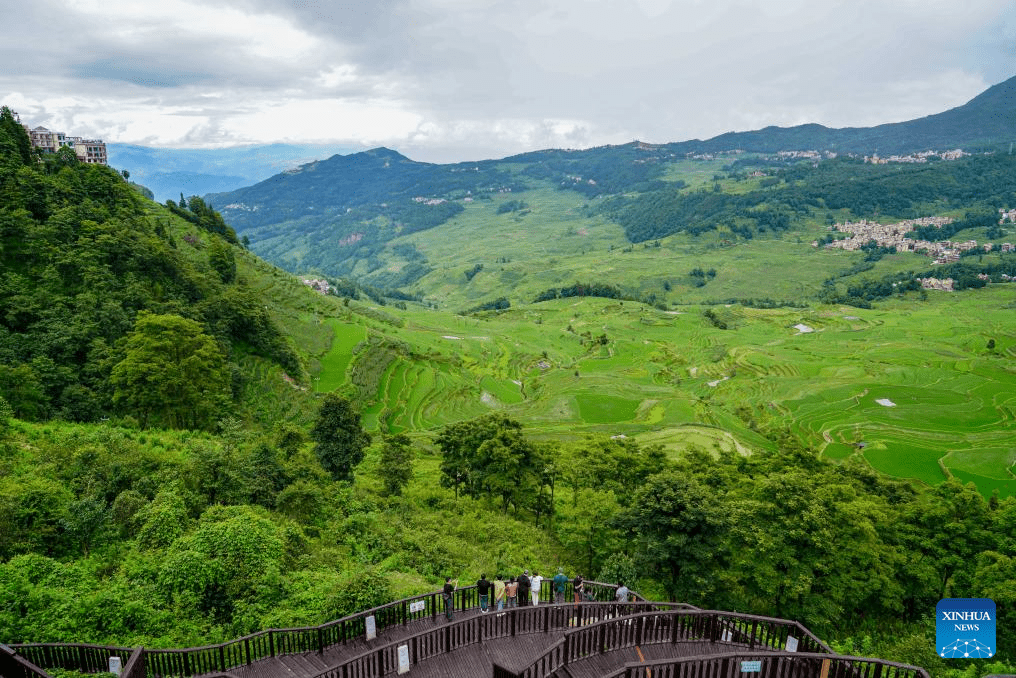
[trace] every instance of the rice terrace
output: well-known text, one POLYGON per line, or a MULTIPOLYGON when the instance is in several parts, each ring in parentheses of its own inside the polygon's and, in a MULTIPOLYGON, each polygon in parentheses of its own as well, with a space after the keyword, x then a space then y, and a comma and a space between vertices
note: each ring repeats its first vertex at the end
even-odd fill
POLYGON ((729 305, 663 311, 643 304, 594 298, 561 299, 473 318, 410 310, 400 314, 399 327, 351 313, 355 325, 334 324, 337 340, 323 362, 318 388, 355 387, 368 404, 366 423, 388 431, 421 431, 498 408, 525 421, 534 435, 564 441, 585 433, 627 436, 648 444, 662 444, 674 455, 691 446, 742 453, 774 444, 757 431, 782 427, 833 460, 859 455, 884 474, 935 484, 951 476, 974 483, 983 494, 1014 494, 1013 410, 1016 405, 1016 377, 1011 368, 1016 342, 1006 323, 1012 312, 1012 292, 1000 286, 975 291, 977 303, 950 294, 930 295, 927 301, 892 300, 875 309, 843 307, 760 309, 729 305), (702 318, 705 308, 724 318, 727 329, 719 330, 702 318), (365 340, 351 347, 350 335, 365 340))

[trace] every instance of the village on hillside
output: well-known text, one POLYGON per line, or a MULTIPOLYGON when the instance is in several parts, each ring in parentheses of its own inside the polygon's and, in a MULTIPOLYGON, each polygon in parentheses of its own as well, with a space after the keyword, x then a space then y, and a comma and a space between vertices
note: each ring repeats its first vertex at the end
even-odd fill
MULTIPOLYGON (((933 264, 946 264, 958 261, 962 253, 979 248, 976 240, 957 242, 946 240, 934 242, 926 240, 914 240, 905 236, 918 227, 933 226, 939 228, 953 222, 952 217, 924 217, 887 224, 867 220, 839 223, 832 226, 830 230, 851 234, 847 238, 835 240, 826 244, 825 248, 836 248, 851 251, 861 249, 873 241, 879 247, 894 248, 899 252, 909 252, 924 253, 933 259, 933 264)), ((1006 211, 1000 210, 1000 223, 1016 221, 1016 210, 1006 211)), ((1002 252, 1013 252, 1015 247, 1010 243, 1003 243, 997 247, 1002 252)), ((991 243, 985 243, 981 248, 986 252, 992 251, 996 246, 991 243)), ((820 242, 814 241, 813 246, 818 247, 820 242)))

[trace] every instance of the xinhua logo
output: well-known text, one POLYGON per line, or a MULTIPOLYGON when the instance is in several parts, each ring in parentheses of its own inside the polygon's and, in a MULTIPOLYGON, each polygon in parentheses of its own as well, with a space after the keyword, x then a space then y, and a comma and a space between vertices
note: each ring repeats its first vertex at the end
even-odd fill
POLYGON ((936 641, 938 654, 944 658, 989 658, 994 656, 996 649, 996 610, 994 602, 990 599, 975 599, 954 598, 940 600, 936 608, 936 641))

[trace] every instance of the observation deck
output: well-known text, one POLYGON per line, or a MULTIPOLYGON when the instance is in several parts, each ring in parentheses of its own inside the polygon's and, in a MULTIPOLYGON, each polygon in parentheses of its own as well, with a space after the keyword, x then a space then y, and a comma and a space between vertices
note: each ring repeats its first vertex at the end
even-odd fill
MULTIPOLYGON (((475 586, 455 591, 452 620, 447 619, 439 592, 400 600, 315 627, 272 629, 221 644, 185 649, 154 649, 72 644, 20 644, 0 647, 0 678, 50 678, 45 670, 57 668, 89 673, 109 672, 112 659, 122 665, 121 678, 376 678, 403 675, 425 678, 756 678, 849 678, 929 678, 925 670, 881 660, 838 655, 798 622, 745 614, 699 609, 683 603, 650 602, 640 598, 628 603, 612 602, 615 585, 586 581, 592 600, 576 603, 550 604, 550 586, 543 587, 541 604, 480 613, 475 586)), ((565 600, 573 599, 569 585, 565 600)))

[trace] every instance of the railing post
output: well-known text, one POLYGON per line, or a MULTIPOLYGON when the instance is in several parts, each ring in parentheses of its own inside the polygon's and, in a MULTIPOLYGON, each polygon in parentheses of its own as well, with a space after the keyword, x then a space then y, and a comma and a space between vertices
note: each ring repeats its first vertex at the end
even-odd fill
POLYGON ((184 651, 183 655, 183 666, 184 676, 190 676, 191 674, 189 663, 189 653, 184 651))
POLYGON ((323 655, 324 646, 323 631, 320 625, 317 629, 317 637, 318 653, 323 655))
POLYGON ((224 646, 220 644, 218 653, 219 657, 219 667, 220 671, 225 672, 226 670, 224 651, 224 646))
POLYGON ((270 657, 275 657, 274 636, 272 630, 269 630, 268 633, 269 645, 270 653, 270 657))
POLYGON ((244 638, 245 658, 245 662, 248 666, 251 662, 249 638, 244 638))
POLYGON ((516 628, 517 610, 520 609, 516 607, 512 608, 511 617, 511 635, 513 638, 516 634, 516 628))
POLYGON ((643 634, 646 618, 644 617, 638 617, 638 625, 636 631, 636 645, 641 647, 643 638, 643 634))
POLYGON ((407 602, 403 600, 402 607, 402 622, 404 626, 408 624, 408 611, 407 602))
POLYGON ((435 620, 437 616, 437 611, 436 594, 432 593, 430 597, 431 597, 432 616, 435 620))

